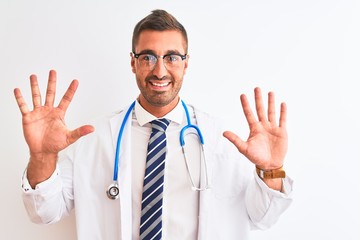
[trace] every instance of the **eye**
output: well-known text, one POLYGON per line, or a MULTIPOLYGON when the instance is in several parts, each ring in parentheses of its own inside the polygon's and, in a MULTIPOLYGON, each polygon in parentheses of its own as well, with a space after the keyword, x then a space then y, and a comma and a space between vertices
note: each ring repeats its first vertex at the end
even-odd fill
POLYGON ((168 62, 176 62, 180 60, 180 56, 176 55, 166 55, 164 59, 168 62))
POLYGON ((149 54, 145 54, 140 56, 141 57, 140 59, 141 61, 150 62, 156 62, 156 57, 153 55, 149 54))

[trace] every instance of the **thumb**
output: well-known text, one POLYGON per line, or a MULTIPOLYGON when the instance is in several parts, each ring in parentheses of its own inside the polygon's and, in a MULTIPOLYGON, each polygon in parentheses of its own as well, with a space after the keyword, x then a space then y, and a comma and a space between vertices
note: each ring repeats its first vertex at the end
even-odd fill
POLYGON ((231 143, 233 143, 240 153, 245 154, 247 147, 247 143, 243 141, 243 140, 234 133, 230 131, 225 131, 223 134, 224 137, 228 139, 231 143))
POLYGON ((94 127, 91 125, 84 125, 70 132, 68 140, 69 144, 71 144, 78 140, 80 138, 88 134, 93 132, 94 131, 94 127))

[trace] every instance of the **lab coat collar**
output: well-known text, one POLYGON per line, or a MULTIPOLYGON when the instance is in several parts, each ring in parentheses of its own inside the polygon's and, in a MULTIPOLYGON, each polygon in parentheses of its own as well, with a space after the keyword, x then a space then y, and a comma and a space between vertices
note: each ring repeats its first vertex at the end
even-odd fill
MULTIPOLYGON (((148 123, 158 118, 154 116, 143 108, 138 101, 139 100, 136 100, 135 107, 135 115, 138 122, 140 126, 143 126, 148 123)), ((171 121, 171 122, 180 124, 183 122, 184 116, 184 111, 182 107, 181 100, 179 100, 179 101, 174 109, 164 116, 164 118, 165 118, 171 121)))

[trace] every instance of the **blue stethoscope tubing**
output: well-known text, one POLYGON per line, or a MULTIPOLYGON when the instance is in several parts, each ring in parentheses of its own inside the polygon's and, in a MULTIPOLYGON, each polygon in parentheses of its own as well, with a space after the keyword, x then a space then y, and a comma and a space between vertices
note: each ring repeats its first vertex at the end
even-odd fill
MULTIPOLYGON (((118 198, 119 193, 119 189, 117 181, 118 177, 119 159, 122 138, 126 123, 127 123, 129 116, 131 113, 135 105, 135 100, 130 106, 125 115, 119 131, 116 148, 114 166, 113 178, 113 182, 109 187, 106 192, 108 197, 113 200, 118 198)), ((195 129, 199 138, 200 143, 204 146, 204 141, 203 136, 198 126, 191 124, 190 115, 187 107, 185 103, 181 99, 181 102, 185 112, 187 121, 187 125, 186 125, 181 129, 180 134, 180 144, 183 150, 183 151, 185 157, 185 153, 184 147, 185 143, 184 138, 184 133, 187 129, 191 128, 195 129)), ((197 188, 194 186, 192 178, 190 174, 189 174, 193 187, 194 190, 203 190, 207 189, 208 185, 204 189, 197 188)), ((186 157, 185 158, 187 167, 188 168, 186 157)), ((206 182, 207 180, 207 175, 206 177, 206 182)), ((189 168, 188 171, 189 173, 189 168)))
POLYGON ((186 105, 184 102, 184 101, 181 100, 181 102, 184 108, 186 115, 187 121, 187 125, 182 128, 180 132, 180 144, 182 148, 185 144, 184 139, 184 132, 189 128, 194 128, 196 130, 200 140, 201 144, 204 145, 204 140, 201 132, 199 128, 195 125, 191 124, 190 117, 187 106, 186 105))
POLYGON ((116 150, 115 157, 114 170, 113 177, 113 181, 116 182, 117 180, 119 162, 119 158, 120 152, 121 142, 124 130, 126 123, 128 120, 129 116, 133 109, 135 105, 135 100, 130 106, 126 113, 124 117, 124 119, 120 128, 117 140, 116 150))

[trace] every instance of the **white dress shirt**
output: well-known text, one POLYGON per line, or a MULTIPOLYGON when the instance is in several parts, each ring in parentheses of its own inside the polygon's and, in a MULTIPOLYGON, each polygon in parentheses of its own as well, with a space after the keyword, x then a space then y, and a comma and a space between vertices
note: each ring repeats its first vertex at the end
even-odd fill
MULTIPOLYGON (((162 220, 163 231, 162 235, 164 239, 171 239, 171 236, 182 236, 182 239, 195 239, 197 235, 198 213, 198 204, 199 196, 198 192, 191 189, 191 183, 186 168, 184 157, 180 146, 179 133, 180 129, 186 124, 186 119, 184 109, 180 101, 179 104, 169 113, 163 117, 171 121, 166 131, 167 143, 167 150, 165 163, 162 220)), ((151 123, 156 117, 147 112, 138 102, 136 102, 132 122, 132 151, 133 155, 132 164, 132 179, 133 183, 132 187, 133 213, 133 239, 139 239, 139 228, 141 213, 141 205, 143 184, 146 162, 147 146, 151 130, 151 123)), ((198 185, 199 180, 199 149, 199 143, 196 136, 192 134, 189 134, 185 137, 187 153, 192 153, 189 158, 190 169, 198 185)), ((196 124, 192 108, 189 109, 192 124, 196 124)))

